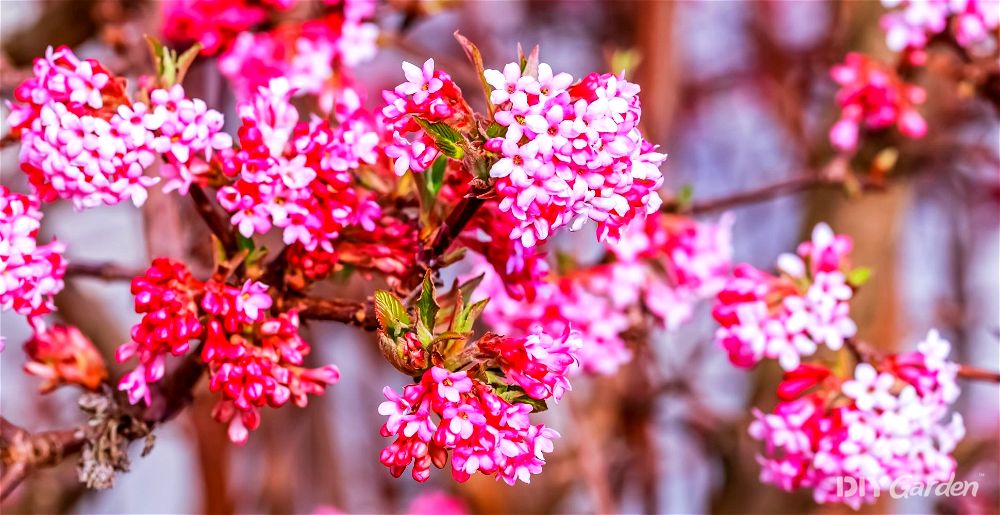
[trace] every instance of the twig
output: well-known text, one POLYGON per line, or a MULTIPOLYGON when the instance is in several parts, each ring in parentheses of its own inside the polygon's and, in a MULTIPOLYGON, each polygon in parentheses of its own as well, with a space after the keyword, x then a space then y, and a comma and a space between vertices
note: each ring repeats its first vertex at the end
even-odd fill
POLYGON ((470 192, 459 202, 440 227, 432 244, 425 250, 424 261, 429 267, 433 268, 439 258, 445 254, 451 245, 473 217, 478 209, 483 205, 485 201, 482 196, 490 191, 490 187, 487 183, 475 184, 470 192))
POLYGON ((77 452, 84 446, 85 434, 83 427, 64 430, 50 431, 32 434, 10 422, 6 418, 0 417, 0 460, 5 468, 0 476, 0 499, 6 498, 35 468, 56 465, 66 456, 77 452))
POLYGON ((109 281, 130 281, 135 277, 143 274, 143 271, 108 262, 98 263, 90 263, 73 261, 68 264, 65 275, 68 277, 89 277, 109 281))
MULTIPOLYGON (((732 208, 764 202, 773 199, 806 191, 817 188, 828 188, 835 189, 845 187, 845 181, 838 179, 831 179, 819 176, 804 176, 778 182, 754 189, 713 199, 692 202, 689 206, 684 206, 675 201, 664 202, 661 212, 672 213, 703 214, 721 211, 732 208)), ((873 182, 861 182, 862 189, 872 191, 882 189, 883 185, 873 182)))
POLYGON ((3 149, 14 144, 19 142, 20 140, 16 138, 9 132, 3 136, 0 140, 0 149, 3 149))
MULTIPOLYGON (((991 382, 1000 384, 1000 372, 993 371, 965 364, 959 364, 959 368, 957 373, 957 377, 969 380, 991 382)), ((852 338, 845 341, 848 348, 858 361, 871 362, 876 362, 882 359, 881 354, 875 349, 866 343, 852 338)))
MULTIPOLYGON (((31 434, 0 416, 0 462, 4 467, 0 480, 0 499, 6 498, 34 469, 53 466, 82 449, 87 440, 87 426, 31 434)), ((164 402, 156 402, 141 411, 140 418, 151 425, 164 423, 172 419, 193 400, 192 391, 201 377, 204 367, 200 359, 200 348, 188 355, 174 371, 162 381, 157 399, 164 402)), ((125 406, 126 413, 130 408, 121 394, 112 394, 116 403, 125 406)), ((120 435, 131 440, 140 436, 125 433, 120 435)))
POLYGON ((375 331, 378 327, 374 311, 374 305, 372 301, 354 302, 335 299, 326 299, 311 297, 305 297, 292 301, 293 305, 299 310, 299 316, 305 319, 336 321, 357 326, 368 331, 375 331))
POLYGON ((970 380, 1000 383, 1000 372, 996 372, 968 365, 961 364, 957 374, 958 377, 970 380))
POLYGON ((226 251, 227 255, 234 255, 238 249, 237 239, 232 225, 217 212, 209 198, 203 189, 198 184, 192 184, 189 189, 189 193, 199 214, 226 251))

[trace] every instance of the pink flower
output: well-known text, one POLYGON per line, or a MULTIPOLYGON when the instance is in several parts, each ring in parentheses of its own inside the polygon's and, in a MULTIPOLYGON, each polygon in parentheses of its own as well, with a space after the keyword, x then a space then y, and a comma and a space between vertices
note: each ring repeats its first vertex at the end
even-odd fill
POLYGON ((472 387, 472 381, 465 372, 451 373, 444 369, 439 367, 433 367, 430 372, 437 386, 436 392, 438 396, 451 402, 458 402, 460 395, 471 391, 472 387))
POLYGON ((655 147, 644 140, 637 128, 640 112, 637 86, 611 74, 593 74, 572 86, 572 78, 565 74, 553 75, 549 65, 539 64, 539 77, 522 74, 518 63, 510 63, 501 72, 486 69, 484 76, 493 89, 490 100, 499 107, 494 120, 506 129, 505 137, 488 142, 489 147, 498 147, 503 157, 492 166, 490 175, 496 179, 501 211, 510 212, 520 223, 509 232, 512 239, 519 239, 526 248, 546 239, 556 230, 566 225, 575 230, 588 218, 597 222, 598 239, 618 240, 623 226, 659 209, 660 199, 655 192, 662 184, 662 174, 657 169, 667 156, 655 152, 655 147))
POLYGON ((402 64, 403 71, 407 81, 395 87, 395 92, 400 95, 409 95, 415 104, 423 104, 432 94, 436 93, 442 89, 443 83, 441 79, 434 76, 434 59, 428 59, 421 68, 404 61, 402 64))
POLYGON ((719 294, 713 315, 721 326, 716 333, 716 342, 725 349, 734 365, 748 368, 764 358, 777 359, 784 370, 794 370, 799 366, 801 357, 812 355, 820 344, 839 351, 846 339, 855 336, 857 327, 849 315, 849 301, 853 296, 853 288, 846 283, 844 272, 849 268, 848 254, 852 246, 849 237, 835 235, 826 224, 818 224, 813 232, 813 240, 799 245, 797 255, 786 254, 779 257, 778 264, 785 276, 774 277, 744 264, 735 267, 733 277, 719 294))
POLYGON ((236 298, 236 309, 241 312, 251 321, 259 321, 263 313, 271 307, 273 301, 268 292, 268 286, 262 283, 248 279, 244 284, 239 294, 236 298))
POLYGON ((469 512, 464 502, 458 497, 441 492, 427 492, 416 496, 411 502, 407 511, 408 515, 427 515, 431 514, 440 515, 465 515, 469 512))
POLYGON ((566 330, 556 338, 543 332, 541 326, 536 326, 530 334, 521 338, 510 338, 488 335, 479 340, 477 344, 480 350, 488 356, 494 356, 505 377, 511 383, 520 387, 531 397, 537 399, 546 399, 550 397, 558 401, 570 387, 568 376, 569 370, 577 361, 576 355, 582 344, 579 334, 566 330))
POLYGON ((954 33, 954 37, 958 44, 978 53, 988 53, 997 42, 993 35, 1000 24, 1000 9, 995 2, 987 0, 882 0, 887 8, 894 9, 881 17, 881 23, 886 32, 887 45, 894 51, 918 51, 924 49, 930 38, 947 30, 950 25, 954 33))
POLYGON ((949 480, 955 472, 955 460, 949 455, 965 433, 961 418, 957 413, 947 418, 950 403, 933 394, 921 394, 892 372, 879 370, 865 362, 856 367, 852 379, 839 384, 839 379, 831 380, 830 370, 812 365, 787 373, 778 390, 784 395, 772 415, 754 410, 755 420, 748 429, 752 437, 764 443, 764 449, 757 459, 761 466, 761 480, 789 491, 812 487, 814 500, 821 503, 840 502, 856 508, 875 500, 873 488, 852 493, 837 489, 837 478, 863 478, 884 491, 891 484, 905 488, 912 484, 931 484, 949 480), (851 400, 850 404, 829 401, 841 395, 851 400), (811 393, 798 397, 811 388, 811 393))
POLYGON ((54 240, 44 245, 38 245, 37 238, 42 215, 37 197, 10 192, 5 186, 0 186, 0 309, 14 311, 26 317, 31 321, 55 309, 53 298, 63 287, 63 278, 67 264, 62 255, 66 245, 54 240))
MULTIPOLYGON (((612 374, 632 356, 620 334, 630 326, 625 308, 635 299, 615 303, 614 291, 630 291, 628 287, 617 290, 613 280, 604 280, 605 275, 613 271, 614 267, 600 267, 593 270, 591 276, 559 278, 555 280, 538 282, 531 285, 534 294, 531 299, 512 298, 497 273, 491 270, 485 270, 485 277, 477 291, 491 299, 483 313, 483 320, 496 332, 516 338, 537 334, 563 335, 570 331, 579 335, 579 345, 573 340, 567 340, 582 368, 589 373, 612 374)), ((523 381, 534 389, 534 381, 527 378, 518 378, 523 381)))
POLYGON ((372 196, 356 187, 353 170, 376 159, 374 148, 378 141, 373 120, 362 110, 343 112, 340 125, 335 128, 317 117, 308 122, 299 122, 299 113, 290 102, 293 93, 286 80, 276 79, 239 107, 243 125, 239 132, 243 150, 223 156, 224 168, 237 174, 234 184, 219 188, 217 195, 218 202, 232 214, 231 221, 245 237, 266 232, 273 227, 281 228, 285 244, 300 243, 309 251, 321 248, 328 252, 333 251, 333 243, 345 229, 355 226, 372 229, 380 211, 372 196))
POLYGON ((420 483, 429 479, 431 464, 443 468, 451 452, 452 475, 459 482, 465 481, 477 472, 496 477, 510 484, 520 480, 528 483, 531 474, 538 474, 544 464, 544 453, 552 451, 552 440, 559 434, 543 426, 531 424, 528 415, 532 408, 525 404, 511 404, 495 394, 489 386, 467 376, 465 372, 453 373, 436 366, 424 373, 419 383, 404 387, 401 397, 388 388, 384 391, 388 401, 379 407, 380 413, 390 417, 381 429, 382 436, 395 436, 396 440, 381 451, 380 460, 398 478, 412 462, 411 476, 420 483), (441 420, 439 425, 432 420, 434 414, 441 420))
POLYGON ((830 141, 839 151, 850 152, 856 150, 859 130, 863 127, 870 130, 881 130, 895 125, 904 136, 917 139, 923 137, 927 131, 926 123, 914 107, 925 102, 926 94, 922 88, 904 83, 891 69, 860 53, 848 53, 843 64, 832 67, 830 75, 840 86, 836 99, 842 110, 840 119, 830 130, 830 141))
POLYGON ((224 120, 222 114, 207 107, 202 99, 188 99, 179 83, 169 90, 159 89, 150 92, 150 100, 153 111, 145 121, 145 125, 155 127, 155 136, 150 143, 150 147, 163 155, 167 163, 169 178, 164 187, 164 191, 179 190, 181 194, 186 194, 190 185, 197 176, 196 169, 207 169, 214 152, 232 148, 232 137, 222 131, 224 120))
POLYGON ((895 407, 896 399, 891 390, 897 378, 889 373, 880 373, 868 363, 861 363, 856 366, 854 379, 844 382, 841 389, 845 395, 853 399, 858 408, 862 410, 882 409, 889 410, 895 407))
POLYGON ((165 373, 165 359, 167 355, 180 356, 191 350, 190 341, 201 337, 203 330, 195 300, 196 292, 202 288, 202 284, 192 277, 184 264, 164 258, 157 258, 145 274, 133 279, 131 289, 135 299, 135 311, 144 315, 141 321, 132 328, 130 342, 120 345, 116 352, 116 361, 122 363, 134 357, 138 358, 139 366, 120 380, 118 389, 129 392, 130 401, 134 404, 143 398, 149 404, 150 398, 147 384, 159 381, 165 373))
POLYGON ((378 26, 368 21, 375 11, 368 0, 346 0, 326 9, 331 10, 341 7, 343 12, 332 12, 320 18, 301 21, 285 21, 265 32, 242 32, 233 40, 232 45, 219 55, 219 69, 236 88, 238 100, 245 100, 253 96, 259 87, 266 87, 269 81, 280 77, 285 78, 298 94, 318 95, 321 110, 328 113, 334 108, 335 100, 347 93, 341 88, 350 83, 347 67, 353 67, 372 59, 377 52, 378 26))
POLYGON ((134 112, 128 109, 119 111, 120 106, 129 104, 122 79, 111 75, 95 60, 79 60, 66 46, 55 50, 49 48, 45 57, 36 59, 33 75, 16 89, 9 119, 12 134, 21 138, 20 164, 39 198, 44 202, 60 198, 72 200, 78 209, 119 202, 129 198, 137 205, 142 204, 147 196, 146 188, 157 182, 156 178, 144 176, 143 172, 156 158, 141 127, 136 129, 134 112))

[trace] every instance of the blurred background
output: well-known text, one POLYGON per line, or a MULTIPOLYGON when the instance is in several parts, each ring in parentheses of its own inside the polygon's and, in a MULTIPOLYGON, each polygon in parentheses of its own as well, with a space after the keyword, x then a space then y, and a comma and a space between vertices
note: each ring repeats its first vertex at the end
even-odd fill
MULTIPOLYGON (((577 377, 572 394, 541 417, 562 434, 543 474, 513 488, 479 476, 462 485, 438 471, 426 485, 391 477, 379 462, 382 385, 400 386, 407 381, 381 359, 371 335, 333 323, 312 323, 304 332, 318 362, 338 364, 342 381, 304 408, 271 409, 246 447, 233 447, 209 414, 213 402, 203 384, 192 409, 157 430, 155 449, 142 459, 135 445, 132 470, 107 491, 88 491, 76 482, 72 462, 33 474, 3 506, 4 513, 310 513, 322 505, 353 513, 401 513, 420 492, 439 490, 459 496, 476 513, 585 513, 612 509, 625 513, 741 513, 842 512, 850 508, 814 505, 809 492, 789 494, 757 481, 756 445, 746 434, 751 407, 772 408, 779 370, 764 366, 749 372, 733 368, 711 339, 715 327, 706 304, 681 331, 652 334, 652 352, 641 354, 614 377, 577 377), (653 388, 650 377, 664 378, 670 388, 653 388)), ((433 58, 468 91, 477 92, 474 73, 451 35, 458 29, 482 48, 487 67, 498 68, 516 58, 516 45, 540 45, 542 60, 577 77, 627 64, 641 87, 645 135, 670 155, 665 170, 669 190, 691 186, 695 199, 712 199, 813 173, 834 160, 826 132, 838 114, 828 68, 853 49, 893 62, 877 20, 885 8, 877 1, 680 2, 608 0, 469 1, 422 4, 435 13, 412 19, 412 2, 379 3, 380 50, 375 60, 354 71, 376 107, 380 91, 401 81, 400 62, 433 58)), ((735 259, 769 270, 778 254, 791 249, 820 220, 855 238, 854 262, 876 271, 851 307, 864 339, 885 350, 907 350, 935 326, 953 343, 957 361, 1000 369, 999 114, 988 103, 954 94, 954 84, 926 72, 917 79, 930 96, 922 110, 931 128, 926 139, 899 144, 899 159, 884 191, 847 196, 841 191, 808 191, 733 209, 735 259)), ((0 1, 1 87, 6 99, 47 45, 71 44, 81 57, 97 57, 111 69, 134 76, 143 71, 144 47, 116 51, 114 46, 160 30, 160 5, 150 1, 0 1)), ((153 255, 183 255, 201 225, 179 199, 155 194, 141 211, 122 204, 76 213, 65 203, 48 205, 43 230, 69 244, 69 260, 113 261, 143 269, 153 255)), ((958 449, 959 478, 980 481, 977 498, 883 499, 863 513, 998 512, 1000 390, 996 385, 964 383, 959 404, 969 432, 958 449)), ((0 359, 0 412, 33 432, 82 421, 70 388, 39 397, 36 379, 23 374, 19 343, 30 334, 21 317, 2 314, 0 326, 9 346, 0 359)), ((57 300, 60 316, 82 328, 109 357, 136 320, 127 284, 73 278, 57 300)), ((234 97, 212 62, 197 63, 184 86, 216 108, 232 114, 234 97)), ((3 185, 26 192, 14 145, 0 154, 3 185)), ((594 242, 573 234, 555 244, 583 251, 594 242)))

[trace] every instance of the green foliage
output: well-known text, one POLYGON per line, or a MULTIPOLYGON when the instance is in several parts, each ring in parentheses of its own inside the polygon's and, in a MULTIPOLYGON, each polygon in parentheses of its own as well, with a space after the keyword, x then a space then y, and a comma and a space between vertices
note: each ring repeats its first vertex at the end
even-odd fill
POLYGON ((146 40, 153 58, 160 87, 168 88, 176 84, 182 83, 187 72, 203 47, 198 42, 179 55, 173 50, 163 45, 159 40, 146 34, 146 40))

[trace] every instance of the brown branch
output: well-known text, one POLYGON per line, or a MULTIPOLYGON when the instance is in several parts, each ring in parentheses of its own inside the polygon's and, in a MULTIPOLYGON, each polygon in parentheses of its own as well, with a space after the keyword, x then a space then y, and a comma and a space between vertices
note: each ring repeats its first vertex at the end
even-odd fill
POLYGON ((372 301, 354 302, 335 299, 326 299, 311 297, 303 297, 292 302, 294 307, 299 309, 299 316, 304 319, 308 319, 340 322, 357 326, 368 331, 375 331, 378 327, 374 311, 374 305, 372 301))
MULTIPOLYGON (((88 440, 88 425, 67 429, 31 434, 0 416, 0 462, 4 466, 0 476, 0 499, 5 499, 34 469, 55 466, 64 459, 81 451, 88 440)), ((151 406, 139 409, 138 417, 151 426, 169 421, 182 411, 193 399, 193 389, 201 377, 204 367, 200 359, 200 348, 189 354, 179 366, 159 384, 158 392, 151 406)), ((122 392, 108 393, 113 402, 120 406, 124 415, 139 408, 129 405, 122 392)), ((125 432, 120 435, 130 441, 146 436, 125 432)))
POLYGON ((32 434, 10 422, 6 418, 0 417, 0 462, 3 466, 3 470, 0 474, 0 499, 6 498, 27 476, 35 468, 55 465, 65 457, 80 451, 85 441, 85 433, 83 427, 65 430, 49 431, 32 434))
MULTIPOLYGON (((327 299, 311 297, 303 297, 289 301, 292 307, 299 310, 299 316, 305 319, 335 321, 353 325, 369 331, 375 331, 378 327, 374 311, 374 303, 370 300, 359 302, 336 299, 327 299)), ((427 269, 433 270, 440 265, 439 259, 445 254, 485 201, 483 196, 491 190, 487 183, 478 181, 467 195, 455 207, 438 230, 432 243, 424 249, 422 259, 427 269)), ((421 287, 419 281, 411 292, 411 297, 421 287)))
POLYGON ((238 249, 237 239, 235 231, 233 227, 214 207, 204 190, 198 184, 192 184, 189 190, 189 194, 193 201, 198 213, 221 244, 229 256, 235 255, 238 249))
POLYGON ((0 149, 3 149, 7 147, 15 144, 21 141, 17 138, 16 138, 9 132, 0 138, 0 149))
POLYGON ((1000 383, 1000 372, 996 372, 980 368, 962 364, 958 371, 958 377, 970 380, 996 383, 1000 383))
MULTIPOLYGON (((663 204, 661 211, 666 213, 705 214, 765 202, 773 199, 819 188, 840 189, 845 188, 845 181, 838 179, 832 179, 820 176, 803 176, 774 183, 750 190, 716 198, 697 201, 685 206, 675 201, 668 201, 663 204)), ((862 181, 860 187, 867 191, 875 191, 885 188, 881 184, 871 181, 862 181)))
POLYGON ((65 277, 88 277, 108 281, 131 281, 134 277, 144 274, 142 270, 129 268, 115 263, 106 262, 94 263, 72 261, 67 266, 65 277))
MULTIPOLYGON (((965 364, 959 364, 959 368, 957 373, 957 377, 969 380, 990 382, 995 383, 1000 383, 1000 372, 993 371, 965 364)), ((880 361, 883 357, 877 350, 865 342, 851 338, 845 341, 847 347, 858 361, 871 362, 875 362, 880 361)))
POLYGON ((439 229, 433 242, 425 251, 423 258, 428 267, 433 268, 437 265, 436 261, 447 252, 451 245, 471 220, 477 211, 485 202, 483 196, 491 191, 490 184, 477 180, 468 194, 459 202, 446 219, 439 229))

